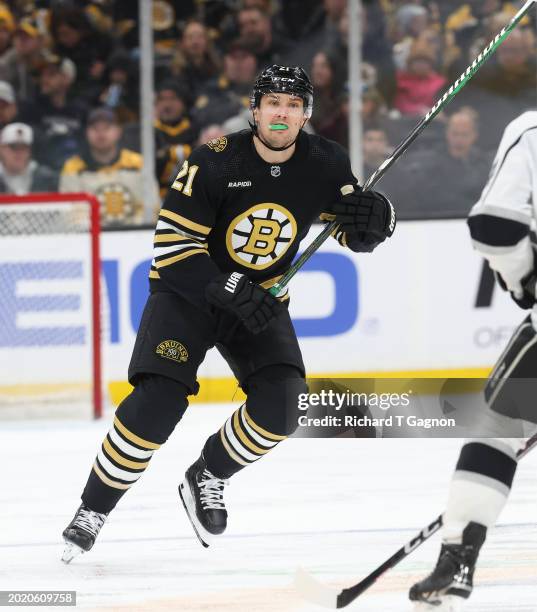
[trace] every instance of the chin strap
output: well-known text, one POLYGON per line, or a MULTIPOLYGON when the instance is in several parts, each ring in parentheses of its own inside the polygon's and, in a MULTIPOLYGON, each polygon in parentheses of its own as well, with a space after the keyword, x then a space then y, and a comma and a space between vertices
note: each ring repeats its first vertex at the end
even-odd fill
MULTIPOLYGON (((279 152, 286 150, 291 147, 295 144, 298 138, 299 131, 296 138, 291 143, 286 146, 282 147, 275 147, 266 142, 260 135, 258 131, 257 124, 254 120, 254 123, 248 121, 249 125, 251 129, 253 135, 257 137, 262 143, 266 147, 272 151, 279 152)), ((305 126, 306 121, 305 120, 301 129, 305 126)))

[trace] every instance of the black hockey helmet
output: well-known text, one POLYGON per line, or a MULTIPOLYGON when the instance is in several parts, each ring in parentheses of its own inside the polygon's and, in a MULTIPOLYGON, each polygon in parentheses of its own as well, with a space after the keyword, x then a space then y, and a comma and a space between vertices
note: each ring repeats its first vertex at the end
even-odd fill
POLYGON ((264 94, 271 93, 285 93, 299 97, 304 101, 304 113, 307 118, 310 118, 313 110, 313 87, 309 78, 305 70, 300 67, 282 66, 276 64, 266 68, 260 73, 255 82, 250 100, 250 109, 259 108, 261 98, 264 94))

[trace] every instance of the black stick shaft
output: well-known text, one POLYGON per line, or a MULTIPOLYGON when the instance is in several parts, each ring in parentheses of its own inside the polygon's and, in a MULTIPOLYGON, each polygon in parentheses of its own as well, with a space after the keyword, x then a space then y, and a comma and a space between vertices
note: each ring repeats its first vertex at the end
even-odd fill
POLYGON ((431 523, 419 532, 419 534, 412 539, 381 565, 372 572, 364 579, 355 585, 347 589, 343 589, 337 598, 337 608, 343 608, 349 604, 366 590, 382 575, 387 571, 395 566, 441 528, 442 524, 442 514, 431 523))
MULTIPOLYGON (((411 540, 365 578, 356 584, 348 588, 342 590, 337 597, 337 608, 343 608, 353 601, 371 586, 378 578, 405 558, 428 539, 442 527, 443 521, 442 514, 435 519, 435 520, 422 530, 411 540)), ((527 454, 537 445, 537 434, 528 439, 524 447, 517 454, 517 460, 519 460, 527 454)))

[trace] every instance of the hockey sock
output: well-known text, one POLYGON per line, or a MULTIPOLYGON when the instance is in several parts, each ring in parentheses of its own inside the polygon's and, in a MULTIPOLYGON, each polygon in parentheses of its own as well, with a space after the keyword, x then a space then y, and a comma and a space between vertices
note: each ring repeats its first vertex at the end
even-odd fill
POLYGON ((188 389, 183 384, 159 375, 146 375, 140 378, 131 394, 123 400, 116 412, 112 426, 102 444, 94 463, 82 495, 82 502, 92 510, 101 513, 109 513, 128 489, 139 479, 146 469, 153 454, 168 438, 186 410, 188 389))
POLYGON ((444 539, 446 543, 461 544, 463 531, 470 522, 478 523, 488 528, 495 524, 507 500, 513 481, 517 465, 515 450, 505 440, 495 439, 468 442, 463 446, 450 487, 448 503, 444 518, 444 539))
POLYGON ((298 394, 306 390, 305 382, 299 370, 289 366, 268 366, 250 378, 244 386, 248 398, 246 404, 240 407, 225 423, 219 430, 208 439, 202 451, 209 471, 219 478, 228 478, 246 466, 258 460, 294 432, 298 423, 298 394))
POLYGON ((245 403, 224 423, 220 430, 208 439, 205 445, 203 453, 208 468, 216 477, 227 478, 244 467, 256 461, 268 452, 288 436, 275 434, 264 429, 255 422, 248 413, 245 403))

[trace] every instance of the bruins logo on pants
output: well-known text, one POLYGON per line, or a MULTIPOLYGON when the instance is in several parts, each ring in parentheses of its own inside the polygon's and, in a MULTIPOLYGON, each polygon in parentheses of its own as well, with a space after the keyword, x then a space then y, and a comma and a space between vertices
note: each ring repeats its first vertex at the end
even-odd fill
POLYGON ((188 352, 186 348, 179 341, 173 340, 165 340, 158 345, 156 349, 156 353, 162 357, 176 361, 180 363, 188 361, 188 352))
POLYGON ((229 254, 234 260, 242 265, 253 269, 260 270, 267 268, 284 255, 296 236, 297 229, 296 222, 292 214, 282 206, 274 203, 262 203, 254 206, 235 218, 229 225, 226 236, 226 243, 229 254))

